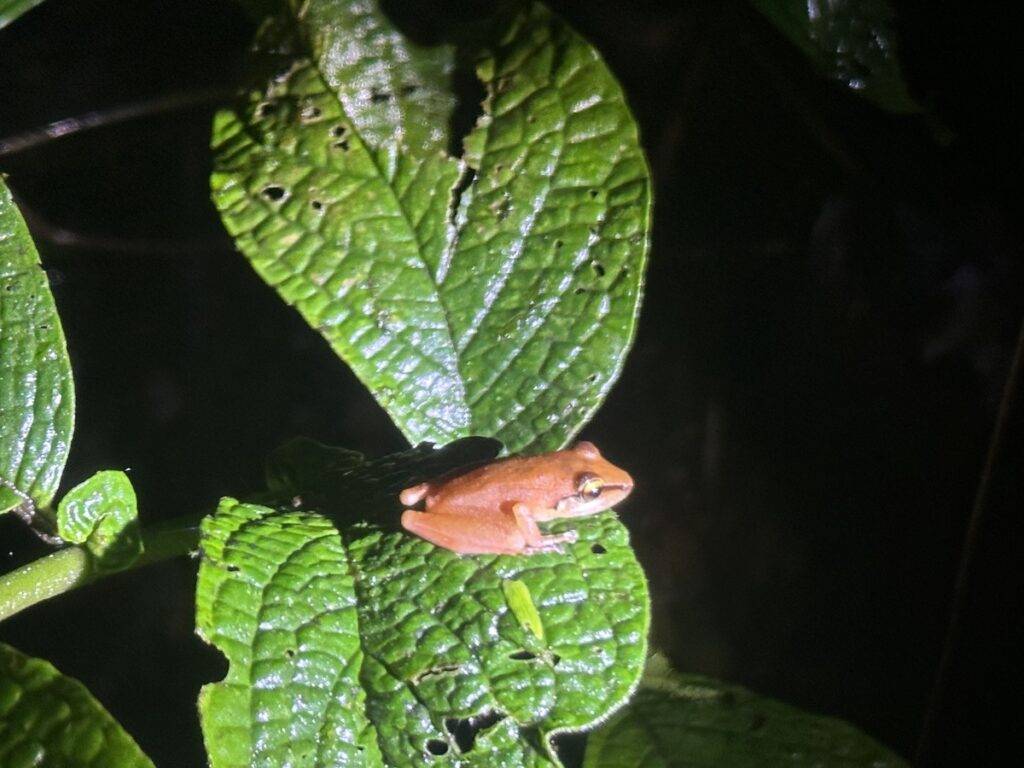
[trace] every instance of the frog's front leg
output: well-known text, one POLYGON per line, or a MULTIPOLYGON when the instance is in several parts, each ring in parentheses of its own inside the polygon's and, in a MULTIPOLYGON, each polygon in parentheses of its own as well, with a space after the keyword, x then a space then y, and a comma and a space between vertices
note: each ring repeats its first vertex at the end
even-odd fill
POLYGON ((545 535, 540 530, 533 514, 527 505, 520 503, 514 503, 511 510, 517 526, 521 532, 526 544, 524 554, 531 554, 543 552, 556 552, 561 553, 562 549, 559 545, 563 543, 573 543, 578 539, 577 531, 570 531, 560 534, 545 535))

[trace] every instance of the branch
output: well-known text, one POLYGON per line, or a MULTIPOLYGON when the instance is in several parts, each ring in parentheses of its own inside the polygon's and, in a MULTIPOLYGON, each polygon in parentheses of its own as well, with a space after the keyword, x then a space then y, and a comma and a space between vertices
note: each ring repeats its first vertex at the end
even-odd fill
POLYGON ((81 547, 73 546, 54 552, 0 577, 0 622, 31 606, 113 574, 135 569, 174 557, 187 554, 198 546, 199 520, 191 517, 177 520, 143 532, 144 552, 136 561, 122 571, 96 572, 89 554, 81 547))
POLYGON ((972 508, 953 592, 950 620, 932 690, 929 699, 915 755, 914 765, 924 765, 928 758, 942 706, 954 654, 958 647, 962 631, 963 615, 967 607, 969 592, 980 532, 987 508, 994 468, 1001 450, 1024 356, 1024 320, 1022 322, 1015 350, 1005 384, 989 447, 972 508))
POLYGON ((78 116, 61 119, 44 126, 0 139, 0 157, 15 154, 58 139, 92 129, 153 115, 228 100, 235 92, 224 88, 212 88, 188 92, 166 94, 132 103, 86 113, 78 116))

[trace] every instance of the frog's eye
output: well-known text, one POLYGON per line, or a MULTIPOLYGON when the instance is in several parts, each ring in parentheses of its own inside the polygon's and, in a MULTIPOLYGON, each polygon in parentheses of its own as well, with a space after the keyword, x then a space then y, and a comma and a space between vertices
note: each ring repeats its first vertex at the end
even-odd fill
POLYGON ((589 499, 594 499, 600 496, 604 483, 600 477, 592 473, 581 473, 577 480, 577 489, 579 494, 583 497, 589 499))

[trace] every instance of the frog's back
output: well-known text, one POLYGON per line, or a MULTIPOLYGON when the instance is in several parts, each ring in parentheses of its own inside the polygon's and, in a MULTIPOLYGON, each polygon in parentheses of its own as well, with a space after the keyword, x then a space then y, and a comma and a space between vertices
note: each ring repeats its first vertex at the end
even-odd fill
POLYGON ((548 479, 551 454, 533 456, 516 456, 500 459, 444 480, 427 497, 428 507, 437 504, 456 505, 463 508, 482 509, 495 509, 508 502, 520 502, 528 504, 546 503, 550 494, 548 479))

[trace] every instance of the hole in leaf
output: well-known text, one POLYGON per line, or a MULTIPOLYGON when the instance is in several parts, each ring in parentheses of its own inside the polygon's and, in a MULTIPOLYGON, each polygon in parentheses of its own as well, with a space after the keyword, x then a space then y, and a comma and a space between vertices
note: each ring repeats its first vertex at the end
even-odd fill
POLYGON ((300 111, 300 117, 302 121, 307 122, 315 120, 321 116, 322 112, 320 108, 313 105, 307 105, 300 111))
POLYGON ((468 752, 473 748, 477 734, 492 727, 505 718, 505 714, 495 711, 486 711, 472 717, 463 719, 451 718, 445 718, 445 727, 454 740, 458 749, 462 753, 468 752))
POLYGON ((589 189, 589 195, 591 199, 593 199, 597 198, 599 194, 599 190, 595 189, 591 189, 590 191, 589 189))
POLYGON ((285 189, 278 185, 269 185, 263 189, 263 195, 269 200, 276 202, 281 200, 285 197, 287 193, 285 189))
POLYGON ((582 294, 586 292, 586 289, 582 287, 577 287, 574 291, 574 293, 578 295, 582 294))
POLYGON ((347 131, 347 126, 339 124, 332 127, 331 131, 331 135, 338 139, 342 138, 346 135, 347 131))
POLYGON ((431 755, 438 756, 446 755, 449 750, 448 744, 442 740, 436 739, 431 739, 426 742, 426 749, 431 755))
POLYGON ((564 246, 564 242, 561 239, 557 239, 554 244, 556 249, 560 249, 564 246))
POLYGON ((240 571, 240 566, 233 564, 228 564, 225 569, 230 573, 236 573, 240 571))
POLYGON ((320 211, 323 207, 323 203, 319 200, 315 199, 311 201, 311 207, 315 210, 320 211))
POLYGON ((606 273, 604 266, 600 262, 595 260, 591 262, 590 266, 598 277, 604 277, 606 273))
POLYGON ((386 102, 390 100, 392 96, 391 92, 383 91, 378 91, 376 88, 371 90, 370 98, 371 102, 377 104, 386 102))
POLYGON ((596 383, 599 377, 598 373, 593 373, 587 377, 587 379, 588 383, 596 383))
POLYGON ((591 547, 591 551, 596 555, 602 555, 607 553, 607 549, 603 545, 599 543, 594 543, 591 547))
POLYGON ((294 649, 285 649, 284 655, 287 659, 291 659, 294 658, 295 654, 296 653, 294 649))
POLYGON ((551 657, 552 666, 557 666, 561 660, 561 656, 552 652, 551 657))
MULTIPOLYGON (((474 56, 458 56, 456 66, 451 78, 451 88, 457 99, 457 103, 449 121, 449 139, 447 150, 452 157, 462 156, 464 148, 462 137, 467 136, 474 128, 483 112, 482 105, 487 93, 484 83, 477 77, 474 56)), ((392 6, 402 5, 397 3, 391 3, 392 6)))
POLYGON ((529 661, 537 658, 536 654, 533 653, 526 650, 520 650, 509 655, 510 659, 518 661, 529 661))
POLYGON ((274 113, 277 109, 277 104, 274 102, 263 102, 257 106, 256 113, 257 117, 261 118, 266 117, 274 113))
POLYGON ((336 142, 333 146, 344 151, 348 151, 349 147, 349 141, 343 139, 343 140, 336 142))

